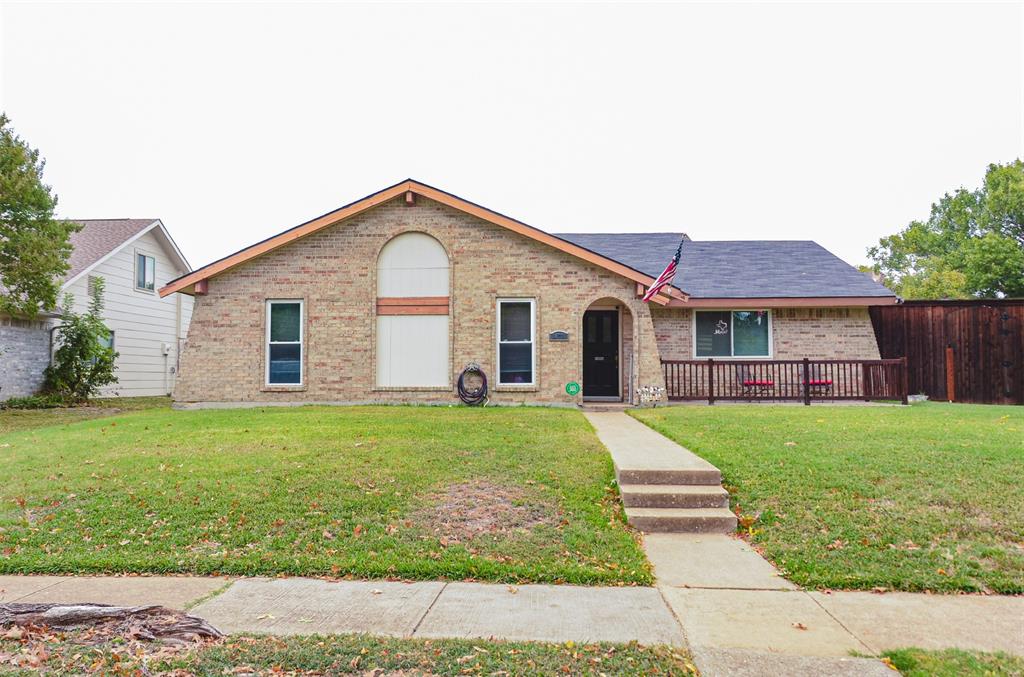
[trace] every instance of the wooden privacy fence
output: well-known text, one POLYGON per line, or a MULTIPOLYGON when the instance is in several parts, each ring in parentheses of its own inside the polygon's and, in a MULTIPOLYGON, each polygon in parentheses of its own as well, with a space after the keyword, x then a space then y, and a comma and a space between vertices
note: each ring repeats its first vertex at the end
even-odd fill
POLYGON ((712 404, 717 401, 801 401, 808 406, 814 401, 859 400, 863 401, 896 400, 906 403, 908 392, 906 359, 858 360, 805 360, 662 360, 668 400, 705 400, 712 404))
POLYGON ((908 361, 909 392, 927 394, 931 399, 981 403, 1024 404, 1024 300, 990 299, 986 300, 906 301, 898 305, 870 307, 870 313, 881 356, 885 358, 905 357, 908 361))

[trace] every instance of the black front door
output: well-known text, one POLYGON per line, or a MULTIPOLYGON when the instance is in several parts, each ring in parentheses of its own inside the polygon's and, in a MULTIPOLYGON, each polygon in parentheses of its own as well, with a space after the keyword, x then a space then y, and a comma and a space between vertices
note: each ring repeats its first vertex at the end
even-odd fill
POLYGON ((583 396, 588 397, 621 397, 619 390, 619 319, 617 310, 591 310, 585 312, 583 320, 583 396))

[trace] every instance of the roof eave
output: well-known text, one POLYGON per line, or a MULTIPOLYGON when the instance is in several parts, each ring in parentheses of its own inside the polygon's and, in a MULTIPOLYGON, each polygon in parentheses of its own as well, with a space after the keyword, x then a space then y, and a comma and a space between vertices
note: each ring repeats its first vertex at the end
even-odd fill
POLYGON ((761 309, 803 307, 859 307, 893 305, 899 303, 899 297, 893 296, 838 296, 802 297, 690 297, 688 301, 671 300, 668 307, 691 308, 709 308, 742 310, 747 309, 756 310, 761 309))
MULTIPOLYGON (((195 293, 194 286, 198 282, 207 280, 253 258, 267 253, 298 239, 409 192, 427 198, 548 245, 641 284, 650 285, 656 279, 619 262, 519 221, 444 191, 413 180, 408 179, 392 186, 245 248, 174 280, 158 290, 161 297, 177 292, 189 294, 195 293)), ((676 288, 667 288, 665 293, 675 300, 685 301, 689 296, 676 288)))

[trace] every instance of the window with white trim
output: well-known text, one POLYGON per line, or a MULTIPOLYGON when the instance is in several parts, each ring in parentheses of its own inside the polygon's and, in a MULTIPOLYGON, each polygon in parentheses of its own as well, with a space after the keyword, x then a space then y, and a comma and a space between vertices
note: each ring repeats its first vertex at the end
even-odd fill
POLYGON ((535 385, 535 301, 531 298, 497 299, 497 368, 499 385, 535 385))
POLYGON ((136 252, 136 289, 146 291, 154 291, 155 287, 155 258, 140 252, 136 252))
POLYGON ((771 316, 769 310, 743 310, 741 311, 695 311, 694 336, 696 357, 752 357, 756 358, 771 357, 771 316))
POLYGON ((303 363, 303 302, 299 300, 268 300, 266 304, 267 311, 266 332, 266 385, 298 386, 302 385, 303 363))

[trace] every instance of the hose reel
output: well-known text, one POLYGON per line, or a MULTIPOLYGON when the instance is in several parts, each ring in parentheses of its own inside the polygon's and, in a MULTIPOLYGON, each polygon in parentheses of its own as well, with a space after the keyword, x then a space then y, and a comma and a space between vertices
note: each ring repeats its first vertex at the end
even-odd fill
POLYGON ((478 363, 470 363, 462 370, 457 383, 457 388, 460 399, 466 404, 472 406, 486 404, 488 396, 488 378, 478 363), (475 376, 479 380, 479 384, 475 386, 471 386, 467 385, 467 376, 472 379, 475 376))

